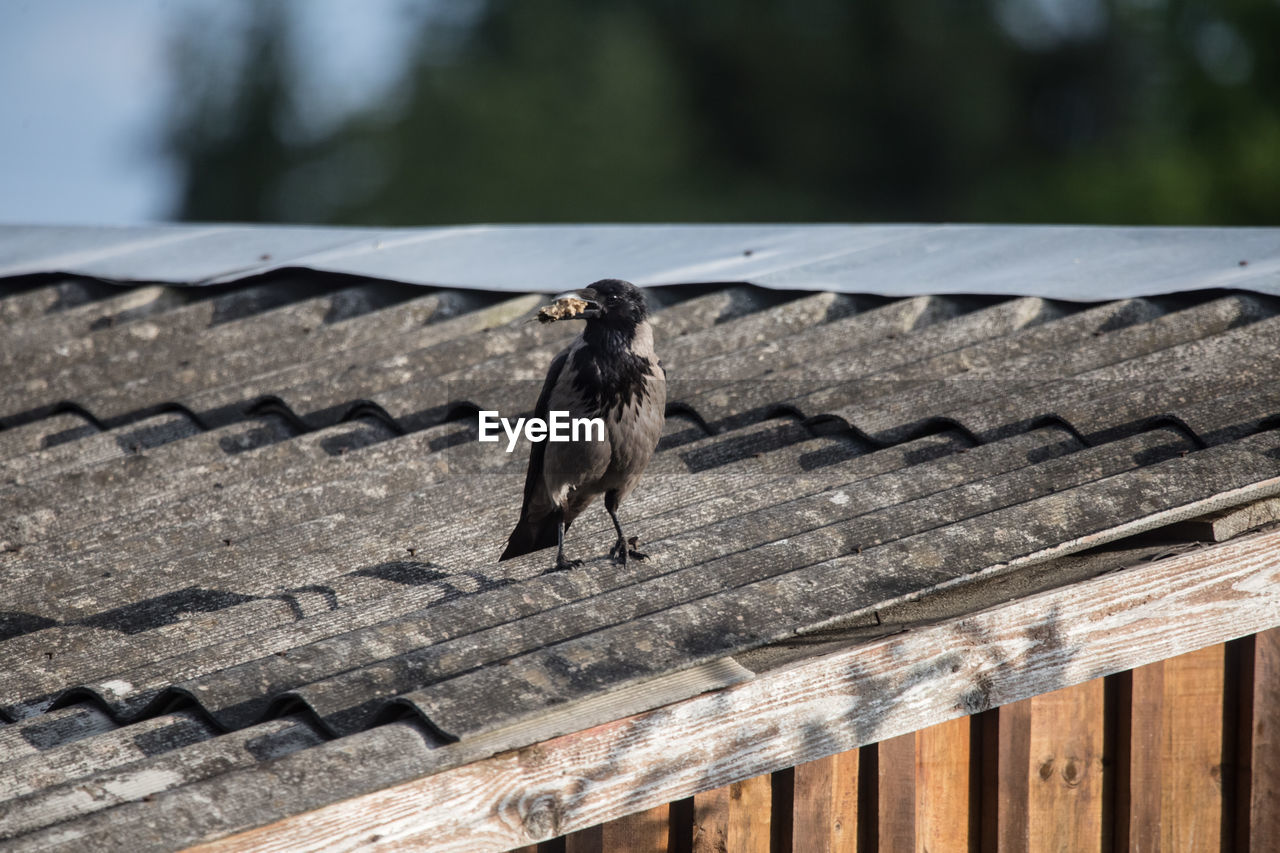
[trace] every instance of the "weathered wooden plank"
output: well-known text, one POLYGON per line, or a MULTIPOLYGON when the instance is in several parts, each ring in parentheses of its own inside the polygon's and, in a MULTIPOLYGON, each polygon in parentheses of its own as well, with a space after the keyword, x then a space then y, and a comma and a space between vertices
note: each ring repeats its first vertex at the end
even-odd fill
POLYGON ((978 825, 972 811, 978 804, 971 798, 970 773, 971 726, 977 723, 972 717, 960 717, 915 732, 916 772, 915 844, 914 853, 931 853, 937 851, 977 851, 978 825))
POLYGON ((728 785, 697 793, 693 797, 694 805, 692 831, 692 853, 725 853, 729 850, 730 793, 728 785))
POLYGON ((1103 762, 1104 712, 1104 684, 1100 678, 1035 697, 1031 701, 1032 718, 1029 775, 1029 850, 1035 853, 1069 850, 1084 853, 1101 850, 1104 800, 1103 762))
POLYGON ((792 850, 796 853, 811 851, 815 853, 857 853, 859 750, 855 749, 800 764, 795 769, 794 777, 792 850))
POLYGON ((772 788, 770 774, 763 774, 732 783, 728 786, 727 841, 727 850, 737 853, 769 853, 772 833, 772 788))
POLYGON ((1214 645, 1164 661, 1164 700, 1162 761, 1161 850, 1184 850, 1213 851, 1220 848, 1225 819, 1222 777, 1224 759, 1223 755, 1224 649, 1221 645, 1214 645))
POLYGON ((671 812, 669 804, 662 804, 634 814, 621 817, 604 824, 604 835, 605 849, 619 853, 664 853, 671 848, 671 812))
POLYGON ((1212 542, 1222 542, 1248 531, 1280 520, 1280 498, 1264 499, 1178 524, 1170 533, 1212 542))
POLYGON ((982 715, 983 768, 981 832, 983 853, 1025 853, 1029 849, 1030 827, 1029 821, 1032 708, 1031 699, 1027 698, 1005 704, 982 715))
POLYGON ((1116 715, 1121 734, 1117 739, 1116 771, 1115 852, 1122 853, 1159 853, 1162 799, 1162 757, 1164 738, 1164 662, 1156 662, 1116 675, 1120 702, 1116 715))
MULTIPOLYGON (((429 838, 437 850, 483 851, 529 842, 528 826, 572 831, 627 809, 665 803, 705 786, 723 784, 915 730, 990 705, 1005 704, 1280 624, 1280 532, 1246 536, 1221 546, 1117 572, 945 622, 847 648, 769 673, 736 687, 540 744, 533 762, 527 749, 488 757, 482 739, 433 750, 431 760, 458 762, 448 769, 290 817, 287 791, 267 807, 283 812, 273 824, 209 845, 208 850, 348 850, 375 830, 399 844, 429 838), (643 775, 645 796, 636 798, 636 781, 643 775), (489 804, 488 818, 477 817, 482 803, 489 804), (802 734, 821 729, 819 742, 802 734)), ((186 803, 216 801, 237 775, 229 774, 170 799, 158 817, 168 821, 172 838, 195 840, 186 803)), ((62 845, 93 839, 94 826, 61 826, 62 845)), ((323 747, 304 752, 307 763, 321 759, 323 747)), ((265 824, 262 810, 241 818, 265 824)), ((30 844, 51 840, 32 835, 30 844)))
POLYGON ((622 816, 602 825, 602 845, 604 853, 666 853, 670 848, 670 805, 662 804, 637 813, 622 816))
POLYGON ((1251 749, 1250 799, 1248 849, 1254 853, 1263 853, 1273 848, 1276 839, 1280 839, 1280 771, 1280 627, 1257 633, 1254 643, 1251 749))
POLYGON ((878 770, 877 849, 889 853, 914 853, 917 847, 917 801, 921 793, 917 787, 917 768, 916 733, 912 732, 883 740, 876 745, 878 770))
MULTIPOLYGON (((585 828, 572 833, 564 837, 565 847, 565 853, 604 853, 604 824, 600 824, 585 828)), ((538 845, 531 845, 535 850, 538 845)), ((529 850, 528 846, 522 849, 529 850)))

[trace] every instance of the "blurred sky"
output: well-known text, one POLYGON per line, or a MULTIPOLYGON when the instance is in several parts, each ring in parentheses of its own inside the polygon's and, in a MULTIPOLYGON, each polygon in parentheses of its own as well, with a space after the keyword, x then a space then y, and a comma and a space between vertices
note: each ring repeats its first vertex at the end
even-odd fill
MULTIPOLYGON (((207 15, 211 26, 226 27, 231 42, 242 6, 225 0, 0 0, 0 222, 35 224, 129 224, 167 219, 174 189, 167 165, 159 153, 159 128, 169 93, 168 51, 179 22, 189 14, 207 15)), ((436 4, 401 0, 294 0, 302 43, 296 46, 308 83, 326 94, 310 101, 339 112, 381 92, 394 81, 413 27, 408 25, 414 12, 436 4)))

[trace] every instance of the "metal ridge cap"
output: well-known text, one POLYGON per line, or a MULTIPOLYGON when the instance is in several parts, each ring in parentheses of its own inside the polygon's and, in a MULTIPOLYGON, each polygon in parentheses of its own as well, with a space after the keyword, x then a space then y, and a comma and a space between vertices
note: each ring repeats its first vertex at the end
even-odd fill
POLYGON ((1280 296, 1280 227, 1238 227, 950 224, 623 224, 492 224, 398 228, 273 225, 175 224, 113 228, 0 225, 0 276, 59 273, 119 282, 150 281, 192 286, 238 282, 294 268, 415 284, 505 291, 558 290, 570 283, 620 275, 644 285, 743 282, 781 290, 828 290, 900 296, 927 293, 980 293, 1053 297, 1087 301, 1216 288, 1240 288, 1280 296))

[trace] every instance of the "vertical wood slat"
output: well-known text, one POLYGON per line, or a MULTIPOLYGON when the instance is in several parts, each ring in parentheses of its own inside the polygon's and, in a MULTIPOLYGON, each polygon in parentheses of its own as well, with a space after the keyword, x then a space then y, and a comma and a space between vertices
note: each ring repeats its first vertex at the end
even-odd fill
POLYGON ((1161 851, 1187 850, 1210 851, 1219 850, 1224 820, 1224 805, 1222 793, 1223 747, 1224 649, 1220 644, 1164 661, 1163 747, 1161 754, 1161 851))
POLYGON ((855 749, 797 766, 795 770, 792 850, 797 853, 856 853, 857 843, 859 750, 855 749))
POLYGON ((1122 732, 1116 757, 1117 773, 1114 825, 1115 829, 1115 853, 1155 853, 1159 851, 1162 794, 1161 763, 1164 739, 1164 662, 1157 662, 1118 675, 1120 706, 1117 713, 1117 722, 1122 732))
POLYGON ((692 840, 692 850, 696 853, 722 853, 727 850, 736 853, 770 853, 771 845, 772 787, 770 774, 764 774, 714 790, 695 795, 692 840))
POLYGON ((970 753, 970 718, 958 718, 925 729, 881 742, 878 746, 877 767, 877 850, 907 853, 922 853, 927 850, 966 851, 977 839, 971 828, 970 753))
POLYGON ((669 829, 670 823, 670 806, 665 804, 647 810, 605 823, 602 842, 604 853, 665 853, 670 847, 669 829))
POLYGON ((1031 699, 1030 779, 1028 809, 1029 824, 1028 847, 1030 851, 1101 851, 1103 841, 1103 810, 1104 802, 1103 755, 1105 716, 1105 689, 1101 678, 1086 683, 1057 690, 1031 699))
POLYGON ((695 795, 692 834, 692 853, 721 853, 728 850, 728 833, 730 802, 728 787, 722 787, 695 795))
POLYGON ((770 853, 772 829, 771 825, 772 781, 770 775, 762 775, 729 785, 728 836, 728 849, 740 853, 770 853))
POLYGON ((1280 833, 1280 627, 1255 634, 1250 731, 1250 784, 1249 799, 1248 850, 1258 853, 1273 850, 1280 833))
POLYGON ((915 851, 966 851, 976 849, 976 826, 971 822, 972 796, 970 781, 971 720, 967 717, 961 717, 916 732, 916 810, 915 851))
POLYGON ((599 824, 571 833, 565 837, 565 853, 603 853, 604 824, 599 824))
POLYGON ((664 853, 672 848, 670 836, 670 806, 665 804, 641 812, 629 815, 575 832, 565 837, 565 853, 664 853))
POLYGON ((878 850, 884 853, 914 853, 916 846, 916 733, 909 733, 880 742, 878 746, 878 850))
POLYGON ((1032 705, 1029 699, 1010 704, 985 712, 981 718, 982 738, 981 853, 1027 853, 1029 838, 1029 773, 1031 754, 1032 705))

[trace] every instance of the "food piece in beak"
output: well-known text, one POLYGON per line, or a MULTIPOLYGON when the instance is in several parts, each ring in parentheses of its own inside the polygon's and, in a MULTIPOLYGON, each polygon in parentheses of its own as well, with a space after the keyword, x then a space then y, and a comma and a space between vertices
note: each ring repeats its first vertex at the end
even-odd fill
POLYGON ((539 310, 537 317, 540 322, 547 323, 565 319, 573 319, 582 315, 588 307, 589 302, 573 295, 568 295, 558 299, 550 305, 545 306, 539 310))
POLYGON ((565 319, 593 319, 601 316, 601 307, 597 293, 589 287, 578 291, 563 294, 556 298, 552 304, 541 309, 536 318, 544 323, 565 319))

